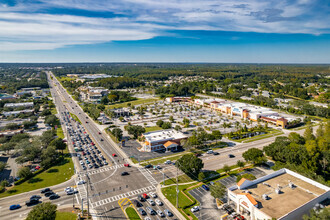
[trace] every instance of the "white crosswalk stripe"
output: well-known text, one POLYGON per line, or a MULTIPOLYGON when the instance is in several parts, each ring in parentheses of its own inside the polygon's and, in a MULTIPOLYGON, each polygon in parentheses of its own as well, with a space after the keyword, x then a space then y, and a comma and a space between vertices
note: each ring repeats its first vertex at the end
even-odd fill
POLYGON ((152 185, 157 185, 158 183, 148 171, 147 169, 143 168, 139 168, 139 170, 146 178, 152 185))
POLYGON ((104 168, 94 170, 85 172, 81 172, 80 174, 82 177, 87 175, 86 174, 90 175, 88 176, 92 175, 108 171, 118 168, 120 168, 124 167, 124 164, 117 164, 119 165, 109 166, 108 166, 104 168))
POLYGON ((95 207, 107 204, 112 202, 117 201, 123 198, 127 198, 143 192, 146 192, 151 191, 156 189, 156 187, 152 185, 152 186, 147 187, 140 189, 135 190, 118 195, 107 198, 93 203, 92 202, 92 206, 95 207))

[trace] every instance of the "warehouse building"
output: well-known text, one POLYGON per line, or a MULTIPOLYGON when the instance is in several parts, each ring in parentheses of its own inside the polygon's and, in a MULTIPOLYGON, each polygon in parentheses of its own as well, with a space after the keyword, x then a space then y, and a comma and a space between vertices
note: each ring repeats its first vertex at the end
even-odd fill
POLYGON ((330 198, 330 188, 287 169, 282 169, 273 173, 252 181, 243 178, 238 182, 236 186, 233 186, 228 189, 228 203, 234 205, 236 208, 236 212, 241 214, 248 219, 255 220, 274 219, 283 220, 302 219, 303 214, 308 214, 310 209, 326 200, 330 198))
POLYGON ((34 103, 32 102, 26 102, 22 103, 7 103, 3 106, 5 107, 12 108, 17 108, 21 107, 28 108, 32 108, 34 107, 34 103))

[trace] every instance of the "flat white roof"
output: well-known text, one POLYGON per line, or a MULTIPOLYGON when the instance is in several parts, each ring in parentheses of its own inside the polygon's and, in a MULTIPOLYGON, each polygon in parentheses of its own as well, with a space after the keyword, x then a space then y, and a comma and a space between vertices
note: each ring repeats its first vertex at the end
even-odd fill
POLYGON ((32 106, 35 104, 32 102, 25 102, 23 103, 7 103, 3 106, 6 107, 15 107, 28 106, 32 106))
POLYGON ((150 143, 162 141, 172 140, 186 138, 188 137, 181 132, 180 132, 173 129, 169 129, 167 130, 162 130, 145 133, 142 135, 145 137, 146 141, 150 142, 150 143))

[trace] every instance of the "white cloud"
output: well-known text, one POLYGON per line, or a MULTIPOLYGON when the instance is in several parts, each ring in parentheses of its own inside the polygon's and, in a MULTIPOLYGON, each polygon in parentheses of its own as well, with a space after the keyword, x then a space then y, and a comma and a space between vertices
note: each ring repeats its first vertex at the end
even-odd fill
POLYGON ((330 14, 323 11, 311 11, 311 5, 315 6, 315 1, 297 0, 216 0, 119 0, 42 0, 44 3, 30 1, 18 0, 15 6, 0 5, 0 50, 14 50, 53 49, 70 45, 99 43, 117 40, 137 40, 148 39, 165 34, 169 30, 213 30, 247 32, 276 33, 296 33, 319 34, 330 32, 330 14), (70 10, 66 10, 66 14, 55 14, 47 13, 47 9, 55 8, 75 9, 106 13, 110 12, 114 14, 113 18, 101 17, 95 17, 70 14, 70 10))

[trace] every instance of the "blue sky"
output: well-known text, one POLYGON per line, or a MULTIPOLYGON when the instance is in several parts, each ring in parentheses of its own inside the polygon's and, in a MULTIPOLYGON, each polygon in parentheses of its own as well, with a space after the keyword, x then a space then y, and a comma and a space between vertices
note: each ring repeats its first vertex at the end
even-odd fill
POLYGON ((330 0, 324 0, 1 0, 0 5, 0 62, 216 62, 269 63, 330 63, 330 0))

